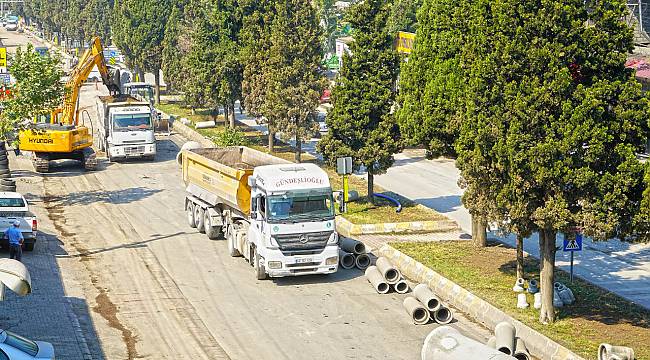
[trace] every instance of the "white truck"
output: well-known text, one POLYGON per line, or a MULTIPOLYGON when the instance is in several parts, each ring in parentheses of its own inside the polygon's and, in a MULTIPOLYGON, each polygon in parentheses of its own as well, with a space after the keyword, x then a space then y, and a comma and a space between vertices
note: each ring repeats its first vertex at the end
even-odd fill
POLYGON ((151 104, 126 95, 116 97, 110 96, 100 96, 97 101, 97 108, 99 129, 98 133, 100 150, 105 151, 110 162, 118 159, 135 158, 142 158, 154 161, 156 153, 156 139, 154 133, 151 104))
POLYGON ((326 173, 315 164, 295 164, 246 147, 183 149, 180 160, 187 191, 185 208, 189 225, 215 239, 224 233, 231 256, 242 256, 255 268, 257 279, 312 274, 329 274, 338 271, 338 235, 335 230, 335 206, 329 179, 326 173))
POLYGON ((4 232, 14 224, 17 219, 20 223, 19 227, 24 239, 24 244, 23 246, 26 251, 33 251, 36 240, 36 234, 38 225, 36 216, 30 212, 27 201, 20 193, 14 192, 0 192, 0 245, 8 247, 9 244, 8 239, 4 236, 4 232))

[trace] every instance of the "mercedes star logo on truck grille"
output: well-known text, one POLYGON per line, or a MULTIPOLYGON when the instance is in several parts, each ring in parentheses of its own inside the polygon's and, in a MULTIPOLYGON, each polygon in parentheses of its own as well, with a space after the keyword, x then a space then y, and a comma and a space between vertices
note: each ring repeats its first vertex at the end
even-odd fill
POLYGON ((308 242, 308 237, 304 234, 300 236, 299 241, 300 243, 305 244, 308 242))

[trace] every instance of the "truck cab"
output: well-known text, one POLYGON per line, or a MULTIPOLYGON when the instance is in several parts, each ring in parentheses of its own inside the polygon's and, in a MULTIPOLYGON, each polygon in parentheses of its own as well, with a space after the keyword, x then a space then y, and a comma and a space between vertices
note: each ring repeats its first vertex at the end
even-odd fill
POLYGON ((101 97, 98 104, 102 126, 100 126, 100 146, 106 153, 110 161, 137 157, 153 160, 156 153, 156 141, 153 128, 153 122, 150 104, 129 97, 123 98, 101 97))
POLYGON ((290 276, 300 274, 325 274, 337 271, 338 255, 338 236, 335 230, 335 206, 329 179, 324 171, 314 164, 288 164, 286 165, 272 165, 257 167, 249 181, 251 188, 251 225, 248 232, 248 238, 258 252, 260 264, 270 277, 290 276))

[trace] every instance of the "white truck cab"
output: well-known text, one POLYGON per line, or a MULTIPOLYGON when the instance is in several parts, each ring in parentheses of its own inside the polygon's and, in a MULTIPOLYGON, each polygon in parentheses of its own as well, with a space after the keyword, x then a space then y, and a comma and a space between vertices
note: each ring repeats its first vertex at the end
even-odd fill
POLYGON ((100 128, 99 133, 101 150, 105 151, 110 161, 128 158, 143 158, 153 160, 156 154, 156 141, 154 131, 151 107, 148 102, 143 102, 128 96, 116 97, 100 97, 98 101, 98 110, 100 121, 100 128))
POLYGON ((324 171, 314 164, 288 164, 255 167, 253 175, 249 180, 252 189, 251 214, 251 225, 248 231, 248 238, 258 251, 266 271, 270 277, 290 276, 298 273, 313 274, 325 274, 337 271, 338 253, 338 236, 335 230, 335 206, 329 179, 324 171))

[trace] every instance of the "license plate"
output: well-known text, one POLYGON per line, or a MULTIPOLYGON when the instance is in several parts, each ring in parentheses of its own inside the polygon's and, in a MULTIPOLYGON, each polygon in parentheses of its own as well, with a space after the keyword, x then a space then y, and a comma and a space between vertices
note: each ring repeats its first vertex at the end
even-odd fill
POLYGON ((310 263, 314 261, 313 260, 312 258, 297 258, 296 260, 296 264, 310 263))

